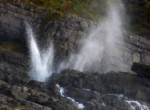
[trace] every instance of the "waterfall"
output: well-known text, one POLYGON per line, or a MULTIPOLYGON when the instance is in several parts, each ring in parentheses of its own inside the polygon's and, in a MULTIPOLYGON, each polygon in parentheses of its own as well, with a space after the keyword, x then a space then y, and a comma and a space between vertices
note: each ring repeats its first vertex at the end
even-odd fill
POLYGON ((32 29, 30 25, 26 23, 26 27, 28 38, 29 47, 30 55, 30 68, 29 75, 32 79, 44 82, 47 78, 51 76, 53 68, 53 56, 54 56, 53 54, 54 52, 53 48, 53 44, 50 45, 48 49, 43 49, 42 52, 37 44, 36 40, 33 33, 32 29))

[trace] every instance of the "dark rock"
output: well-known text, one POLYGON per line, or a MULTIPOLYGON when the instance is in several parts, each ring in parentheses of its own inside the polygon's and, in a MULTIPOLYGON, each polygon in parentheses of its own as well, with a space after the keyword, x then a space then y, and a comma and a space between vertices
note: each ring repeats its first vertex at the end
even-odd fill
MULTIPOLYGON (((150 85, 150 81, 146 79, 138 77, 135 75, 127 73, 120 73, 112 72, 104 74, 98 72, 94 73, 90 72, 82 72, 69 69, 61 72, 61 74, 53 74, 49 81, 45 83, 43 82, 36 81, 25 78, 19 77, 13 74, 9 75, 2 72, 0 74, 1 83, 0 84, 0 98, 1 96, 0 102, 2 106, 1 108, 10 109, 13 107, 18 108, 23 107, 26 109, 46 109, 51 110, 49 109, 62 110, 78 110, 77 106, 81 103, 85 106, 84 110, 126 110, 131 108, 131 105, 126 101, 130 100, 137 101, 142 104, 146 104, 147 107, 150 107, 150 99, 149 95, 150 85), (60 84, 60 87, 64 88, 64 96, 61 96, 60 89, 56 84, 60 84), (70 98, 74 99, 77 102, 71 102, 70 98)), ((137 104, 133 102, 133 105, 140 110, 140 108, 137 104)))
MULTIPOLYGON (((127 100, 137 100, 141 102, 147 102, 149 103, 149 97, 144 97, 149 95, 148 91, 150 86, 145 86, 149 84, 149 80, 144 79, 140 78, 135 75, 127 73, 121 73, 111 72, 106 74, 94 73, 88 73, 84 72, 84 73, 78 71, 70 70, 64 70, 60 75, 54 76, 57 78, 52 78, 49 83, 52 81, 53 82, 58 82, 59 85, 65 89, 65 96, 68 97, 75 99, 75 101, 82 103, 85 105, 85 110, 102 110, 100 109, 109 110, 122 110, 129 109, 132 105, 128 104, 127 100), (138 87, 138 92, 137 90, 138 87)), ((140 108, 137 104, 133 102, 136 106, 140 108)), ((149 108, 149 104, 147 105, 149 108)))
POLYGON ((145 78, 150 79, 150 65, 146 65, 139 63, 134 62, 132 66, 131 70, 137 73, 138 76, 145 78))
MULTIPOLYGON (((41 82, 29 79, 27 74, 29 66, 29 58, 25 55, 10 51, 1 49, 0 52, 0 109, 19 109, 42 110, 78 110, 78 105, 82 104, 85 106, 83 110, 127 110, 131 109, 131 105, 134 105, 136 109, 141 109, 135 102, 129 103, 128 100, 138 101, 141 105, 145 105, 150 108, 150 98, 149 94, 150 88, 150 81, 145 78, 149 78, 149 67, 144 65, 139 65, 135 64, 132 69, 134 71, 140 76, 144 77, 144 78, 138 77, 134 74, 125 73, 119 72, 111 72, 104 74, 97 72, 82 72, 74 70, 68 69, 64 70, 59 74, 53 74, 51 78, 46 82, 41 82), (60 89, 62 92, 62 87, 64 90, 64 96, 61 96, 60 89), (56 84, 61 85, 57 88, 56 84)), ((42 34, 42 38, 40 40, 40 44, 46 46, 53 42, 55 50, 55 68, 63 60, 68 58, 71 53, 75 53, 79 51, 79 45, 83 45, 80 39, 87 37, 89 31, 93 28, 95 29, 97 25, 93 22, 70 14, 65 15, 63 19, 59 19, 54 16, 46 22, 48 23, 43 28, 43 33, 39 33, 42 31, 40 29, 43 21, 48 12, 47 10, 42 8, 35 5, 35 9, 28 6, 19 2, 12 2, 10 3, 0 3, 0 41, 17 41, 23 43, 24 46, 26 46, 26 36, 25 32, 24 21, 26 21, 34 27, 35 34, 42 34), (36 13, 37 10, 40 13, 36 13)), ((123 32, 124 39, 121 43, 125 45, 124 49, 121 48, 121 53, 122 57, 118 58, 112 55, 112 56, 108 53, 104 51, 105 57, 101 58, 103 62, 99 61, 96 63, 99 64, 96 71, 99 71, 106 68, 108 72, 114 65, 117 71, 118 67, 116 65, 110 63, 111 58, 115 58, 117 63, 124 62, 123 68, 126 70, 129 68, 134 61, 141 62, 146 64, 150 59, 150 42, 143 37, 138 36, 127 32, 123 32)), ((143 4, 140 1, 131 0, 131 2, 141 5, 143 4)), ((54 14, 58 12, 53 11, 54 14)), ((117 40, 122 40, 118 38, 117 40)), ((93 71, 96 69, 94 67, 93 71)))
POLYGON ((148 16, 147 20, 150 25, 150 7, 148 10, 148 16))
POLYGON ((0 20, 1 21, 0 23, 0 29, 1 34, 0 39, 1 37, 0 41, 16 41, 24 43, 26 42, 26 37, 24 23, 26 21, 31 25, 35 27, 35 33, 39 34, 40 25, 45 17, 47 13, 47 10, 43 9, 40 8, 42 7, 34 6, 40 9, 40 11, 33 11, 35 12, 30 11, 30 6, 23 4, 19 2, 6 2, 4 3, 0 3, 0 13, 1 11, 0 20))
POLYGON ((2 71, 8 74, 12 74, 23 77, 27 77, 27 73, 28 69, 26 68, 30 67, 28 65, 29 58, 24 55, 14 52, 13 52, 6 50, 0 49, 0 71, 2 71))
POLYGON ((11 91, 13 96, 17 99, 22 100, 22 99, 25 100, 28 96, 28 92, 27 88, 23 87, 25 88, 22 88, 18 86, 14 86, 16 85, 12 86, 12 87, 11 91))

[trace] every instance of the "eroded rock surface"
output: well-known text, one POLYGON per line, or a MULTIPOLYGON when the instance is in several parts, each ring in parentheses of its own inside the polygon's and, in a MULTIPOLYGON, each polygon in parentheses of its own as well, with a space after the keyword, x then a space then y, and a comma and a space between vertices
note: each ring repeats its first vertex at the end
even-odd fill
MULTIPOLYGON (((83 103, 85 107, 84 110, 102 110, 100 109, 109 110, 131 110, 132 108, 132 103, 133 104, 136 109, 141 110, 143 109, 139 108, 145 105, 148 108, 150 107, 149 93, 150 87, 149 89, 150 80, 144 79, 136 76, 135 74, 123 73, 110 72, 106 74, 98 73, 93 73, 85 72, 83 73, 78 71, 70 70, 63 70, 61 74, 57 75, 57 79, 55 79, 55 82, 59 83, 61 87, 64 87, 66 97, 71 97, 77 101, 78 102, 83 103), (141 104, 141 106, 137 105, 137 102, 141 104)), ((49 82, 53 81, 54 83, 53 78, 49 82)), ((145 108, 145 110, 150 110, 148 109, 145 108)))
MULTIPOLYGON (((63 70, 60 74, 56 73, 52 75, 47 82, 41 82, 29 79, 27 71, 21 72, 27 68, 27 60, 24 60, 24 56, 15 52, 8 51, 4 50, 0 50, 1 52, 1 62, 6 62, 10 69, 12 65, 13 68, 23 67, 18 69, 20 71, 6 71, 2 68, 0 68, 0 108, 5 109, 36 110, 78 110, 82 108, 84 110, 130 110, 133 106, 138 110, 142 110, 142 107, 145 107, 145 110, 149 110, 150 106, 150 99, 149 94, 150 88, 150 80, 143 78, 139 77, 135 74, 110 72, 105 74, 98 72, 83 72, 67 69, 69 70, 63 70), (9 52, 12 56, 7 56, 9 52), (13 58, 19 59, 14 61, 13 58)), ((5 63, 4 66, 5 68, 5 63)))
POLYGON ((3 1, 5 2, 0 3, 0 14, 1 12, 0 19, 0 41, 18 41, 24 43, 26 39, 25 28, 25 22, 27 22, 31 24, 34 28, 35 33, 38 33, 39 31, 40 25, 42 22, 48 11, 40 7, 31 4, 31 6, 28 6, 22 3, 13 1, 9 2, 7 1, 3 1))
MULTIPOLYGON (((73 70, 68 69, 63 71, 59 74, 53 74, 46 83, 32 80, 28 76, 29 62, 29 58, 25 55, 14 52, 8 51, 9 50, 0 49, 0 109, 11 110, 17 109, 22 110, 77 110, 82 108, 84 110, 131 110, 133 107, 137 110, 142 110, 142 108, 149 110, 150 106, 150 98, 149 94, 150 88, 150 80, 143 78, 139 77, 135 74, 111 72, 105 74, 98 72, 81 72, 73 70)), ((34 27, 34 31, 37 35, 41 34, 42 36, 39 44, 43 45, 43 43, 47 45, 52 42, 54 43, 55 53, 55 64, 56 68, 60 62, 69 57, 70 53, 76 53, 79 48, 80 42, 79 42, 81 38, 86 38, 91 30, 96 28, 97 24, 89 20, 85 20, 85 19, 68 14, 63 19, 59 19, 52 16, 50 20, 49 19, 43 29, 42 35, 40 29, 43 21, 47 15, 48 11, 44 9, 33 4, 30 7, 26 5, 19 2, 5 2, 0 4, 0 42, 6 41, 10 41, 21 42, 25 46, 27 46, 26 42, 26 38, 24 22, 26 21, 34 27)), ((122 57, 118 58, 114 56, 110 56, 105 51, 105 56, 109 56, 109 59, 107 57, 103 57, 103 62, 99 62, 98 69, 101 71, 105 66, 104 72, 111 70, 114 65, 117 70, 117 64, 113 64, 113 60, 110 59, 117 59, 118 63, 124 61, 124 71, 130 71, 130 67, 132 64, 132 62, 141 62, 145 64, 149 64, 150 58, 150 42, 143 38, 139 36, 132 34, 128 32, 123 32, 124 40, 121 40, 121 44, 125 45, 121 49, 119 43, 117 47, 120 48, 121 52, 122 57)), ((139 74, 137 75, 143 74, 143 69, 140 69, 140 67, 137 67, 133 70, 139 74)))
POLYGON ((27 74, 26 74, 28 70, 29 66, 29 58, 26 56, 22 54, 20 54, 16 52, 9 51, 4 49, 0 49, 0 71, 2 71, 6 73, 7 74, 12 74, 18 76, 27 77, 27 74))
MULTIPOLYGON (((144 79, 128 73, 120 73, 112 72, 105 74, 99 73, 81 72, 73 70, 65 70, 58 74, 53 74, 49 81, 44 83, 32 80, 28 78, 22 78, 15 75, 9 75, 4 72, 0 71, 0 101, 2 109, 18 109, 23 110, 25 109, 40 110, 44 109, 49 110, 79 110, 79 104, 83 104, 83 110, 102 110, 100 109, 107 110, 131 110, 132 106, 139 110, 142 110, 141 107, 145 107, 150 108, 150 99, 149 95, 150 85, 150 80, 144 79), (59 85, 60 87, 56 86, 59 85)), ((144 109, 147 110, 149 109, 144 109)))

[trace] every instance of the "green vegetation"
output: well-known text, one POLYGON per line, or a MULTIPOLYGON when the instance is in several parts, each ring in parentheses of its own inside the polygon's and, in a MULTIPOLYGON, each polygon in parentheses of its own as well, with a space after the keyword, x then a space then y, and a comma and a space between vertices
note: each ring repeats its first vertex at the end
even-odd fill
POLYGON ((11 42, 0 42, 0 49, 4 48, 8 50, 15 51, 15 52, 24 53, 25 51, 25 50, 21 43, 11 42))
POLYGON ((23 103, 19 103, 14 101, 15 102, 10 103, 9 107, 11 108, 18 109, 24 109, 28 108, 27 104, 23 103))
MULTIPOLYGON (((18 100, 13 100, 8 103, 8 107, 9 107, 13 109, 27 109, 28 107, 28 106, 25 102, 21 101, 18 102, 18 100)), ((4 110, 3 108, 2 110, 4 110)))
POLYGON ((59 12, 58 11, 54 12, 49 11, 48 13, 42 22, 40 28, 40 33, 39 37, 41 37, 45 26, 50 19, 52 20, 50 21, 54 22, 54 19, 58 18, 61 19, 63 17, 63 13, 59 12), (51 19, 52 17, 53 19, 51 19))
MULTIPOLYGON (((49 10, 50 10, 48 14, 44 20, 41 26, 41 34, 44 28, 44 27, 52 15, 51 11, 53 10, 57 10, 58 12, 56 17, 61 18, 64 14, 69 13, 79 16, 84 18, 89 19, 96 21, 98 21, 102 19, 106 14, 105 10, 106 8, 106 0, 19 0, 22 2, 34 8, 36 6, 31 3, 33 3, 37 5, 45 8, 49 10)), ((140 1, 144 3, 141 5, 140 6, 138 2, 132 3, 128 0, 126 0, 130 2, 129 3, 126 7, 127 11, 127 15, 130 20, 129 25, 127 19, 124 23, 128 30, 136 34, 146 33, 150 33, 149 28, 150 30, 150 24, 148 24, 147 20, 148 8, 150 8, 150 1, 146 0, 142 0, 140 1)), ((13 0, 6 0, 11 2, 13 0)), ((0 0, 0 2, 2 1, 4 0, 0 0)))
POLYGON ((0 3, 3 3, 4 1, 5 0, 0 0, 0 3))
POLYGON ((130 23, 128 27, 128 30, 136 34, 142 34, 147 33, 145 34, 150 34, 150 24, 148 22, 148 11, 150 7, 150 1, 148 1, 140 5, 138 4, 134 4, 136 3, 131 4, 127 7, 128 11, 129 13, 130 11, 130 23))
MULTIPOLYGON (((30 4, 34 3, 47 9, 52 10, 57 10, 58 12, 61 16, 66 13, 70 13, 84 18, 94 20, 94 21, 98 21, 102 19, 105 16, 106 0, 20 0, 23 2, 30 5, 30 4)), ((144 3, 141 5, 140 5, 137 3, 132 3, 128 4, 126 8, 127 8, 127 12, 131 12, 126 14, 130 20, 129 24, 127 25, 128 22, 127 21, 125 22, 128 30, 136 34, 146 33, 150 33, 149 28, 150 30, 150 24, 148 24, 147 20, 148 8, 150 8, 150 1, 142 0, 140 1, 144 3)), ((42 27, 41 25, 41 30, 43 30, 43 28, 47 22, 51 15, 52 14, 48 14, 48 15, 44 21, 43 22, 42 27)))
POLYGON ((96 21, 98 21, 100 17, 101 19, 104 14, 104 10, 105 9, 101 10, 100 9, 105 7, 105 3, 104 1, 106 0, 98 0, 94 2, 95 1, 89 0, 82 0, 84 1, 78 0, 21 0, 21 2, 22 2, 29 5, 29 6, 33 7, 32 4, 33 3, 39 6, 41 6, 49 10, 48 14, 47 14, 42 23, 40 28, 40 32, 39 37, 42 35, 44 28, 48 21, 51 19, 52 21, 57 18, 63 18, 63 14, 64 15, 68 13, 70 13, 84 18, 89 19, 96 21), (56 12, 52 12, 52 10, 57 10, 56 12))
POLYGON ((105 4, 104 0, 96 0, 98 1, 90 0, 21 0, 22 2, 27 4, 30 5, 33 3, 34 3, 39 6, 41 6, 47 9, 52 10, 56 10, 60 12, 61 13, 69 13, 83 17, 88 19, 97 20, 95 21, 99 20, 99 19, 102 15, 104 9, 102 10, 100 9, 104 8, 105 4))
MULTIPOLYGON (((42 22, 40 29, 39 38, 42 34, 45 26, 49 20, 53 21, 57 18, 63 18, 63 15, 70 13, 84 18, 89 19, 96 21, 99 21, 105 17, 106 13, 105 11, 107 7, 106 6, 106 0, 20 0, 21 2, 26 4, 32 8, 34 9, 35 13, 41 13, 40 10, 36 10, 36 6, 34 4, 45 8, 49 10, 48 14, 46 16, 42 22), (51 11, 53 10, 58 10, 55 12, 51 11)), ((127 12, 127 18, 131 19, 130 20, 124 19, 125 20, 124 24, 125 24, 126 29, 136 34, 146 33, 150 34, 150 24, 148 24, 147 19, 148 10, 150 7, 150 1, 142 0, 140 1, 145 1, 145 3, 146 4, 140 5, 137 3, 130 3, 126 6, 127 12)), ((4 48, 10 50, 23 53, 24 51, 24 49, 22 45, 18 43, 8 42, 2 42, 4 43, 0 43, 0 48, 4 48)), ((12 0, 7 0, 7 2, 12 2, 12 0)), ((4 0, 0 0, 0 2, 4 2, 4 0)))

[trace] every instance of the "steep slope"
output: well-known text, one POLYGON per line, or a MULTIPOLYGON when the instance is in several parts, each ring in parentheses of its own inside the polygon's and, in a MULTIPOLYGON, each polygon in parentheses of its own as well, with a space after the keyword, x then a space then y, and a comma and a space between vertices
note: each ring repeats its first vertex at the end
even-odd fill
POLYGON ((149 64, 150 58, 150 41, 140 36, 125 31, 123 32, 124 40, 116 39, 125 45, 122 49, 119 43, 117 46, 121 51, 121 56, 123 57, 117 58, 114 55, 110 56, 106 49, 104 52, 104 56, 97 67, 94 64, 93 69, 96 71, 104 71, 100 72, 80 72, 76 70, 67 69, 58 74, 58 73, 53 74, 51 78, 48 78, 47 82, 41 82, 30 79, 28 74, 29 66, 29 62, 27 45, 26 41, 27 37, 25 29, 25 22, 27 22, 32 26, 39 44, 41 48, 47 46, 53 42, 55 49, 55 68, 57 68, 59 63, 64 60, 68 58, 71 53, 77 53, 79 49, 79 45, 83 45, 80 39, 84 38, 86 39, 89 32, 94 29, 99 25, 94 22, 80 17, 75 16, 71 14, 66 14, 63 16, 61 16, 60 12, 54 10, 50 11, 44 8, 42 8, 31 3, 30 5, 19 2, 6 1, 0 3, 0 37, 1 47, 8 50, 0 49, 0 109, 7 109, 14 110, 12 109, 29 110, 100 110, 131 110, 129 109, 143 110, 141 109, 149 110, 150 106, 150 99, 149 95, 150 85, 150 80, 143 78, 139 77, 135 74, 126 73, 120 72, 109 72, 105 74, 103 73, 110 70, 115 67, 117 71, 120 65, 112 63, 115 59, 118 63, 124 61, 124 67, 123 65, 125 71, 130 71, 130 68, 133 62, 140 62, 145 64, 149 64), (24 49, 25 52, 22 54, 12 51, 18 51, 18 49, 24 49), (21 45, 10 45, 10 42, 19 44, 21 45), (6 47, 15 46, 12 48, 6 48, 6 47))
MULTIPOLYGON (((27 53, 27 37, 25 27, 25 22, 27 22, 34 28, 34 32, 38 39, 39 43, 42 49, 42 47, 47 46, 52 42, 54 43, 55 53, 55 67, 57 67, 60 62, 66 59, 70 56, 71 53, 76 53, 79 49, 79 45, 83 45, 82 44, 79 39, 85 38, 85 40, 88 35, 88 33, 92 30, 90 29, 95 29, 98 25, 92 21, 88 20, 69 14, 65 15, 62 17, 60 17, 59 13, 56 11, 49 12, 49 11, 43 8, 37 6, 33 4, 29 7, 28 5, 23 4, 19 2, 3 2, 5 3, 0 3, 1 7, 0 24, 0 32, 1 37, 0 39, 2 48, 9 47, 13 46, 13 48, 8 48, 6 49, 13 50, 25 50, 25 53, 27 53), (18 46, 19 45, 14 45, 14 42, 21 44, 18 46), (38 35, 42 37, 39 39, 38 35), (13 44, 9 45, 11 41, 13 44)), ((122 57, 118 58, 115 57, 117 56, 110 56, 108 52, 107 54, 107 49, 105 49, 104 54, 103 52, 104 56, 102 59, 103 63, 102 64, 100 60, 98 63, 102 65, 96 67, 95 65, 94 70, 96 71, 103 70, 104 72, 107 71, 111 70, 111 68, 118 68, 117 64, 120 62, 124 62, 124 70, 129 71, 132 64, 132 62, 140 62, 148 64, 149 62, 150 56, 149 58, 150 52, 150 43, 146 39, 136 35, 123 31, 124 40, 116 39, 121 41, 120 42, 117 47, 120 51, 122 53, 120 53, 122 57), (118 63, 114 64, 111 62, 114 57, 118 63), (120 44, 124 44, 124 48, 120 48, 120 44), (104 67, 110 67, 108 68, 102 68, 104 67), (108 58, 107 56, 109 56, 109 60, 108 58), (112 66, 107 66, 110 65, 112 66)))

